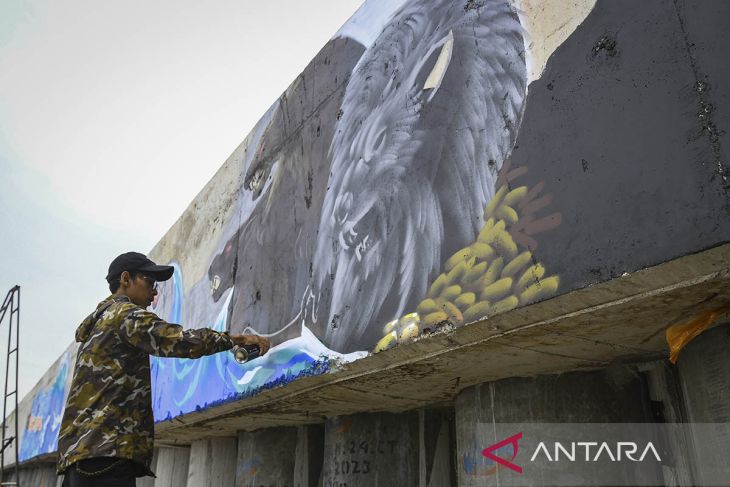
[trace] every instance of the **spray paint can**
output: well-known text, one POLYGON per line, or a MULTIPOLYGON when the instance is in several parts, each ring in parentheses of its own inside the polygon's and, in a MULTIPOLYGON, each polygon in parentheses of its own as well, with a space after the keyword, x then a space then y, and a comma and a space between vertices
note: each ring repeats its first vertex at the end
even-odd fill
POLYGON ((259 345, 248 345, 238 346, 239 345, 232 347, 231 351, 235 359, 238 363, 243 364, 260 356, 261 351, 259 345))

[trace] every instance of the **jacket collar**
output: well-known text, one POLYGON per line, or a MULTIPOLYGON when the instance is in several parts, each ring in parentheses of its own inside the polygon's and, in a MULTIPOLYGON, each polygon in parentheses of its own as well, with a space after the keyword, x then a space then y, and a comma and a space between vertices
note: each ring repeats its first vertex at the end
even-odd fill
POLYGON ((116 302, 131 302, 131 300, 128 296, 122 295, 112 295, 104 301, 106 302, 110 299, 116 302))

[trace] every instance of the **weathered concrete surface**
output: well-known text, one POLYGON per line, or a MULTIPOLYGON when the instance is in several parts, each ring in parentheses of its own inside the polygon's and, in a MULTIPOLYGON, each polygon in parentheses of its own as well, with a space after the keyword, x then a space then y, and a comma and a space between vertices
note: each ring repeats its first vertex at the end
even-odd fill
POLYGON ((402 414, 365 414, 341 417, 329 420, 325 423, 325 433, 323 479, 323 486, 386 487, 397 485, 404 487, 419 486, 419 420, 418 413, 411 412, 402 414))
POLYGON ((166 442, 188 442, 203 435, 228 435, 237 430, 250 430, 268 426, 318 423, 329 417, 365 411, 404 411, 451 400, 465 387, 488 381, 605 367, 613 362, 646 360, 668 355, 663 333, 667 326, 684 321, 708 309, 714 309, 730 302, 726 289, 730 283, 730 245, 720 247, 673 261, 507 313, 445 333, 435 334, 408 346, 398 347, 337 368, 329 374, 301 379, 282 388, 265 391, 249 399, 223 405, 156 426, 159 439, 166 442))
POLYGON ((456 481, 454 459, 455 436, 454 425, 454 412, 452 408, 446 409, 423 409, 419 411, 419 435, 420 439, 419 460, 419 487, 446 487, 457 486, 456 481))
POLYGON ((542 423, 618 422, 637 423, 650 420, 650 407, 648 394, 643 388, 639 372, 630 366, 617 365, 600 371, 578 372, 529 378, 512 378, 481 384, 465 389, 457 396, 455 404, 456 416, 457 444, 473 435, 472 428, 475 423, 523 423, 527 422, 542 423))
MULTIPOLYGON (((690 425, 694 458, 703 460, 692 465, 708 465, 715 468, 725 468, 730 475, 730 470, 727 466, 727 454, 730 448, 730 324, 723 324, 707 331, 688 344, 686 348, 679 354, 678 365, 687 417, 689 423, 723 423, 716 430, 712 438, 707 437, 690 425)), ((694 474, 697 481, 707 484, 706 472, 700 468, 695 468, 694 474)))
MULTIPOLYGON (((480 456, 483 448, 504 439, 503 436, 485 438, 484 433, 500 423, 642 423, 650 419, 649 399, 637 369, 627 366, 616 366, 600 371, 571 373, 560 375, 507 379, 471 387, 461 392, 456 399, 456 443, 458 486, 477 487, 502 485, 498 470, 492 475, 478 474, 466 459, 475 453, 480 456)), ((585 479, 595 479, 598 464, 585 464, 581 466, 572 465, 571 476, 581 476, 585 479)), ((626 479, 636 479, 632 464, 626 464, 626 479)))
POLYGON ((225 224, 228 219, 235 218, 235 212, 240 209, 240 188, 243 183, 243 175, 246 157, 246 152, 250 138, 255 137, 255 131, 236 148, 210 181, 206 184, 184 212, 166 233, 170 236, 159 241, 150 253, 151 258, 158 262, 179 262, 186 270, 187 278, 184 282, 186 289, 204 276, 206 271, 205 264, 206 260, 205 255, 212 252, 217 241, 225 236, 225 224))
POLYGON ((57 477, 55 469, 55 464, 45 462, 43 463, 34 463, 19 470, 19 479, 16 479, 15 472, 7 472, 3 478, 3 482, 18 482, 21 487, 60 487, 64 477, 57 477))
POLYGON ((679 356, 677 363, 680 373, 688 420, 692 422, 717 423, 730 422, 730 401, 728 397, 730 390, 730 324, 724 324, 710 329, 689 343, 679 356))
MULTIPOLYGON (((136 487, 155 487, 157 479, 155 477, 147 476, 145 477, 137 478, 136 483, 136 487)), ((154 448, 153 453, 153 457, 150 465, 150 469, 154 472, 158 471, 157 465, 159 457, 159 448, 154 448)), ((164 481, 157 484, 157 487, 165 485, 164 481)), ((184 485, 186 478, 184 476, 183 481, 180 485, 184 485)), ((186 471, 187 469, 187 463, 186 465, 186 471)), ((157 476, 159 479, 159 474, 157 476)))
MULTIPOLYGON (((687 419, 676 366, 667 360, 660 360, 639 364, 639 369, 645 377, 652 408, 652 420, 659 423, 685 423, 687 419)), ((685 453, 692 450, 690 440, 683 429, 673 429, 667 431, 666 446, 671 452, 672 461, 662 466, 664 481, 666 486, 690 486, 696 484, 693 480, 691 467, 692 457, 685 453)))
MULTIPOLYGON (((187 484, 191 450, 191 447, 178 446, 174 447, 160 447, 156 449, 156 455, 153 464, 153 470, 156 475, 153 485, 156 487, 172 487, 183 486, 187 484)), ((138 487, 140 482, 138 479, 138 487)))
MULTIPOLYGON (((727 162, 730 91, 730 64, 717 61, 726 58, 725 24, 730 8, 726 2, 643 1, 574 2, 570 18, 560 18, 562 8, 524 0, 529 32, 544 37, 544 75, 529 85, 523 119, 509 120, 518 135, 510 159, 529 191, 544 187, 547 194, 532 206, 545 205, 558 226, 547 231, 532 227, 530 253, 560 279, 559 297, 448 330, 344 366, 332 365, 332 372, 261 392, 249 399, 208 407, 222 397, 206 392, 187 405, 193 413, 157 425, 159 440, 186 445, 208 436, 233 436, 240 430, 321 422, 330 417, 366 412, 399 412, 452 401, 462 389, 486 381, 605 367, 613 363, 665 357, 665 327, 728 303, 730 232, 727 162)), ((340 103, 350 82, 345 79, 365 48, 343 38, 330 43, 265 117, 152 252, 161 263, 176 261, 183 270, 181 297, 162 291, 159 313, 178 306, 186 326, 209 324, 218 316, 226 316, 226 328, 239 332, 246 322, 277 328, 301 310, 314 271, 325 277, 332 272, 329 265, 313 266, 313 247, 328 249, 327 241, 318 242, 317 225, 332 174, 347 167, 349 156, 336 168, 329 159, 334 133, 356 126, 346 123, 352 110, 340 103), (224 290, 237 299, 225 313, 224 290)), ((440 129, 444 141, 466 147, 483 140, 458 139, 475 128, 463 123, 444 130, 437 115, 433 124, 410 125, 404 132, 431 143, 440 129)), ((374 115, 371 133, 397 133, 384 123, 402 116, 399 102, 384 110, 365 99, 364 118, 374 115)), ((438 249, 442 261, 472 240, 449 236, 438 249)), ((384 301, 379 317, 390 319, 397 300, 413 290, 407 284, 384 301)), ((373 74, 406 71, 368 51, 373 74)), ((471 78, 446 79, 442 93, 464 94, 471 78)), ((366 349, 384 323, 367 320, 368 336, 347 346, 366 349)), ((168 398, 193 382, 185 379, 156 383, 168 398)), ((363 238, 377 227, 371 214, 357 230, 340 236, 363 238)), ((390 271, 408 252, 392 252, 378 266, 390 271)), ((360 257, 374 247, 364 241, 347 243, 348 251, 360 257)), ((354 319, 338 324, 343 341, 353 338, 354 319)), ((412 151, 392 149, 399 161, 422 162, 412 151)), ((363 297, 381 293, 383 280, 375 279, 373 285, 363 286, 363 297)), ((446 192, 442 202, 450 204, 470 192, 446 192)), ((444 222, 472 221, 456 210, 444 222)), ((457 173, 441 165, 438 174, 447 181, 457 173)), ((324 217, 363 214, 365 210, 334 212, 324 217)), ((351 196, 380 186, 355 185, 351 196)), ((410 201, 419 185, 398 194, 410 201)), ((432 272, 431 266, 418 262, 416 272, 432 272)), ((350 134, 353 140, 365 139, 365 131, 350 134)), ((444 107, 455 108, 453 97, 443 100, 444 107)), ((351 272, 341 280, 358 279, 361 273, 351 272)), ((528 213, 519 215, 521 224, 535 216, 528 213)), ((382 217, 401 208, 394 203, 382 217)), ((503 161, 481 161, 499 168, 503 161)), ((367 79, 366 69, 352 74, 367 79)), ((348 304, 364 302, 358 294, 348 304)), ((340 148, 353 149, 344 140, 340 148)))
POLYGON ((231 487, 235 482, 237 450, 237 438, 226 437, 222 438, 201 439, 191 443, 187 483, 187 487, 231 487))
POLYGON ((295 453, 297 445, 297 427, 280 427, 259 430, 252 432, 241 432, 238 437, 238 456, 236 466, 236 476, 235 483, 236 487, 247 487, 263 485, 270 487, 291 487, 294 483, 295 453))
POLYGON ((297 427, 297 436, 296 455, 294 469, 294 487, 317 487, 322 485, 322 480, 321 476, 324 457, 324 425, 310 425, 297 427))

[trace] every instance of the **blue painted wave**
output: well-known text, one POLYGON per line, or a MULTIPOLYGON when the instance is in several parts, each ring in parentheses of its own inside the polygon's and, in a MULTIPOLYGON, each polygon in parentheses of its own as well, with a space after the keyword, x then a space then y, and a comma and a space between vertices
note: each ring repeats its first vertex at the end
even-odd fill
MULTIPOLYGON (((151 364, 153 384, 153 406, 155 421, 169 420, 177 416, 206 408, 215 405, 255 394, 260 390, 280 386, 303 376, 323 374, 329 369, 329 359, 325 349, 311 333, 305 333, 304 336, 275 347, 266 355, 243 364, 237 363, 230 352, 224 352, 198 359, 184 359, 151 357, 151 364)), ((180 322, 182 317, 183 286, 180 266, 172 262, 175 269, 172 281, 172 306, 164 318, 171 322, 180 322)), ((232 294, 230 291, 218 314, 210 327, 218 331, 226 331, 227 309, 232 294)))
POLYGON ((65 402, 66 389, 70 364, 71 354, 66 352, 63 358, 57 374, 53 382, 48 386, 42 389, 34 396, 31 408, 31 412, 26 422, 21 439, 18 455, 20 461, 25 461, 40 455, 56 452, 58 438, 65 402))

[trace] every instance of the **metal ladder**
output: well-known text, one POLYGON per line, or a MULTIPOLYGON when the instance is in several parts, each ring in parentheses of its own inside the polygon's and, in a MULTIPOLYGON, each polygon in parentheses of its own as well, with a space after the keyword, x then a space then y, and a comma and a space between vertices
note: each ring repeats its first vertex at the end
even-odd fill
POLYGON ((0 326, 7 315, 9 324, 5 374, 3 405, 2 438, 0 445, 0 486, 19 486, 18 433, 18 372, 19 358, 18 354, 19 346, 20 291, 20 286, 16 285, 9 290, 0 310, 0 326), (12 444, 14 448, 14 465, 15 481, 4 481, 5 473, 5 451, 12 444), (14 435, 7 435, 7 413, 8 400, 11 396, 15 399, 11 403, 14 407, 13 411, 14 435), (9 391, 11 356, 14 356, 14 382, 11 390, 9 391))

